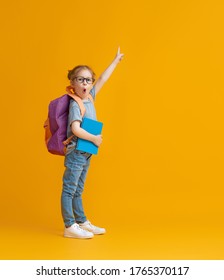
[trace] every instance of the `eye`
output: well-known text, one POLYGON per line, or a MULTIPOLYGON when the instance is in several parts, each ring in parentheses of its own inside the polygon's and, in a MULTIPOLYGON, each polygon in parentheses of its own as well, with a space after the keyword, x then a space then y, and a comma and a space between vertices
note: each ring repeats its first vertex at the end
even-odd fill
POLYGON ((83 78, 82 77, 78 77, 76 78, 79 83, 82 83, 83 82, 83 78))
POLYGON ((87 83, 92 83, 92 79, 90 78, 88 78, 86 79, 87 83))

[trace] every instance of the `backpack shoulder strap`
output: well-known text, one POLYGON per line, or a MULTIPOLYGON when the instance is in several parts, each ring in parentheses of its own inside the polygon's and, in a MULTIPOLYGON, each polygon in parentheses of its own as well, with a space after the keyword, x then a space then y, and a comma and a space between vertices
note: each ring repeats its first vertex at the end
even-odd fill
POLYGON ((78 103, 80 110, 82 118, 83 117, 85 113, 85 108, 81 98, 74 93, 74 89, 70 86, 69 86, 67 87, 66 88, 67 94, 78 103))
MULTIPOLYGON (((67 87, 66 88, 67 94, 77 102, 79 106, 81 112, 82 118, 84 115, 86 110, 82 100, 79 96, 75 94, 73 87, 69 86, 67 87)), ((92 103, 94 102, 92 97, 89 93, 88 97, 91 101, 92 103)))

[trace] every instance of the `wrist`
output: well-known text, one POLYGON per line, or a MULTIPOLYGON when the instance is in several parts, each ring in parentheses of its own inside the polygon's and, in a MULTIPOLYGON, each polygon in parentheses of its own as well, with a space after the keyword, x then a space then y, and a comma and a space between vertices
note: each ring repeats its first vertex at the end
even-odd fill
POLYGON ((120 61, 121 60, 117 57, 115 57, 114 62, 116 66, 120 61))
POLYGON ((95 143, 96 139, 96 136, 92 134, 91 137, 91 142, 95 143))

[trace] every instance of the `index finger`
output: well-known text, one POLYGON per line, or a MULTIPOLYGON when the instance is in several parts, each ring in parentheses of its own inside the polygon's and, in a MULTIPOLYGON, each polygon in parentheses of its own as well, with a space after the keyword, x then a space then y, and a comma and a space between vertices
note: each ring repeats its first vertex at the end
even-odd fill
POLYGON ((121 54, 120 53, 120 46, 119 46, 117 51, 117 55, 121 54))

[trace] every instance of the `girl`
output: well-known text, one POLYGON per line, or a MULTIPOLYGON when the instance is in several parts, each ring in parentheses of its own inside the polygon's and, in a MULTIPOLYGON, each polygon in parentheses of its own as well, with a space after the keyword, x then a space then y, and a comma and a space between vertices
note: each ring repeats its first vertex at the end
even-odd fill
MULTIPOLYGON (((72 141, 68 144, 65 157, 65 166, 66 168, 63 177, 63 187, 61 201, 62 214, 65 226, 64 233, 64 237, 79 238, 92 238, 96 234, 103 234, 107 231, 103 228, 101 228, 93 225, 86 217, 83 209, 82 200, 82 194, 86 177, 90 162, 91 154, 79 151, 75 149, 76 147, 77 138, 81 138, 92 142, 99 147, 102 142, 102 135, 93 135, 81 128, 82 117, 78 105, 72 98, 70 102, 68 121, 68 127, 67 131, 68 137, 74 135, 72 141)), ((68 78, 75 94, 81 98, 86 110, 85 117, 96 120, 96 114, 93 102, 89 99, 89 93, 94 101, 96 95, 111 75, 119 62, 121 61, 124 55, 120 53, 120 48, 118 48, 117 54, 112 62, 95 83, 95 75, 92 69, 88 66, 84 65, 80 65, 69 71, 68 78)))

